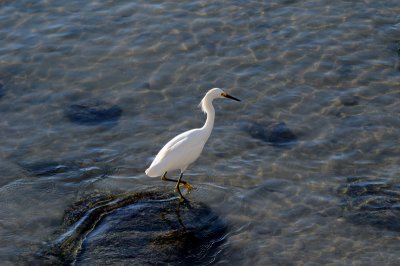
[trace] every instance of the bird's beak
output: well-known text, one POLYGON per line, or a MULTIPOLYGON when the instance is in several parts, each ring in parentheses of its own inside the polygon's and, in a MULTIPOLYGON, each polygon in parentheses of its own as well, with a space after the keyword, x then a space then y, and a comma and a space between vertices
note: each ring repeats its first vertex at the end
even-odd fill
POLYGON ((224 97, 238 101, 242 101, 241 100, 230 95, 226 93, 223 93, 222 96, 224 97))

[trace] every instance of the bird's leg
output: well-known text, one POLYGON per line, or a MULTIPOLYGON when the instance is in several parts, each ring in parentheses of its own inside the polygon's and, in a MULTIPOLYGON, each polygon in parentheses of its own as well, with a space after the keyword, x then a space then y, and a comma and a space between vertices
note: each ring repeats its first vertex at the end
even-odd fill
POLYGON ((165 181, 166 180, 168 179, 166 177, 167 171, 162 175, 161 179, 165 181))
MULTIPOLYGON (((181 184, 185 186, 188 192, 193 188, 188 182, 181 180, 180 183, 181 184)), ((178 182, 178 180, 172 179, 166 177, 167 172, 165 172, 161 178, 164 181, 178 182)))
POLYGON ((181 199, 186 200, 183 196, 181 192, 179 187, 180 187, 181 180, 183 175, 183 173, 182 171, 178 180, 175 188, 178 192, 181 198, 181 199))

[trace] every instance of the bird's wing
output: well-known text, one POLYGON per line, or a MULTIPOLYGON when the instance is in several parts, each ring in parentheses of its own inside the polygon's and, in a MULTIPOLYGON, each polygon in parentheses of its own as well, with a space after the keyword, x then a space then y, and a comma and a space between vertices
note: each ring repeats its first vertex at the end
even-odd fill
POLYGON ((168 153, 176 147, 179 145, 177 144, 184 142, 187 138, 186 134, 183 133, 175 137, 166 144, 158 153, 153 161, 152 165, 154 165, 161 161, 168 153))

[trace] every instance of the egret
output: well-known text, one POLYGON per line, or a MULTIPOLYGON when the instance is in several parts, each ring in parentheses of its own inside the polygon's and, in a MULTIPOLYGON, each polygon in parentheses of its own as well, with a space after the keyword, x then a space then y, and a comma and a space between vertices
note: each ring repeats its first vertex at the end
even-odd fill
POLYGON ((238 101, 241 100, 229 95, 219 88, 214 88, 209 90, 199 104, 203 112, 207 114, 206 122, 203 127, 194 129, 181 133, 169 141, 158 153, 148 169, 145 172, 147 176, 152 177, 161 176, 161 180, 168 181, 177 182, 175 188, 178 192, 182 200, 184 198, 180 190, 180 184, 183 184, 189 192, 192 187, 187 182, 182 180, 183 174, 190 164, 194 162, 200 155, 212 131, 215 117, 215 111, 212 103, 214 99, 223 98, 227 98, 238 101), (170 179, 166 177, 167 171, 180 170, 180 175, 178 180, 170 179))

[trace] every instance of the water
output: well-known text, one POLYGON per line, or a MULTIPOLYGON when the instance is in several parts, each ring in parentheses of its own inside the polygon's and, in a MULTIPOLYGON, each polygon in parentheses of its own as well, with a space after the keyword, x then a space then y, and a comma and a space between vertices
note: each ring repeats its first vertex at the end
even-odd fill
MULTIPOLYGON (((221 100, 215 102, 217 114, 215 128, 199 160, 190 169, 186 176, 196 188, 189 197, 207 204, 231 225, 226 243, 221 246, 219 262, 223 264, 371 264, 399 264, 399 231, 368 220, 361 224, 348 217, 364 208, 353 209, 345 201, 349 196, 339 190, 358 179, 383 182, 391 191, 399 192, 399 98, 400 4, 397 0, 379 1, 223 1, 212 2, 198 1, 67 1, 2 1, 0 11, 0 129, 0 240, 0 257, 4 263, 24 263, 40 248, 53 238, 60 226, 64 210, 87 192, 103 190, 145 191, 151 188, 174 186, 145 176, 144 171, 163 144, 175 135, 187 129, 201 126, 205 118, 196 105, 210 87, 229 88, 229 93, 242 99, 242 103, 221 100), (115 124, 82 125, 69 120, 65 113, 70 106, 99 100, 124 111, 115 124), (297 136, 296 143, 287 148, 272 146, 251 136, 241 125, 245 123, 267 124, 271 122, 284 122, 297 136)), ((393 195, 386 202, 395 202, 388 207, 396 222, 400 224, 399 196, 393 195)))

